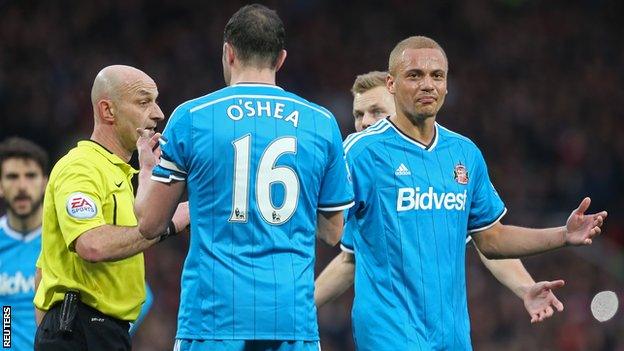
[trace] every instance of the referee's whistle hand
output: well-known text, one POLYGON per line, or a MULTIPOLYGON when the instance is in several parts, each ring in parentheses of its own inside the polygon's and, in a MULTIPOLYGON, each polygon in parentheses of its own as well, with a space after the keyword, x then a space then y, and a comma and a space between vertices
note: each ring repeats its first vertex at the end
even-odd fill
POLYGON ((149 129, 137 128, 137 132, 139 136, 136 144, 138 152, 139 166, 141 170, 150 170, 159 162, 161 151, 157 141, 161 138, 161 134, 149 129))

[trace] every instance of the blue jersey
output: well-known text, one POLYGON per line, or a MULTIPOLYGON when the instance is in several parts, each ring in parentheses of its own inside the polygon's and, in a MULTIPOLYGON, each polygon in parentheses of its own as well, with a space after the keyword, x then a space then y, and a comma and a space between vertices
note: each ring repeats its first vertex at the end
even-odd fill
POLYGON ((190 204, 191 232, 190 246, 183 270, 177 337, 183 339, 318 340, 316 309, 313 299, 313 290, 317 211, 340 211, 352 206, 353 195, 348 179, 340 133, 334 116, 326 110, 276 86, 259 84, 237 84, 185 103, 174 111, 163 133, 161 163, 154 169, 152 179, 164 182, 175 180, 186 181, 190 204))
POLYGON ((33 300, 35 292, 35 264, 39 255, 41 246, 41 227, 29 233, 24 234, 16 231, 9 227, 7 217, 0 217, 0 306, 11 306, 11 350, 32 350, 34 346, 34 338, 36 331, 35 317, 33 300))
POLYGON ((384 119, 364 131, 350 136, 343 142, 355 192, 355 204, 348 212, 347 228, 341 244, 344 250, 355 253, 355 296, 352 314, 354 337, 358 350, 471 350, 471 345, 465 281, 465 245, 468 233, 481 231, 496 223, 505 214, 505 207, 489 180, 486 164, 479 149, 468 139, 436 124, 434 137, 430 145, 423 145, 404 134, 388 119, 384 119))
POLYGON ((143 322, 152 307, 154 298, 153 293, 149 285, 146 282, 146 297, 145 301, 142 306, 140 313, 136 320, 132 323, 129 330, 129 334, 133 337, 136 333, 140 326, 143 322))

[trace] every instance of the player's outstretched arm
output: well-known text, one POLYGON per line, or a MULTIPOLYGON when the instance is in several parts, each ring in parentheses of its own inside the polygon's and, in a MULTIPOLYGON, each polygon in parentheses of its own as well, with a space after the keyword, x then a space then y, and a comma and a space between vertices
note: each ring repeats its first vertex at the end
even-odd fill
POLYGON ((601 233, 601 228, 607 216, 607 212, 603 211, 593 214, 585 214, 591 202, 590 198, 585 198, 569 217, 565 226, 555 228, 535 229, 506 225, 498 223, 485 230, 472 234, 475 243, 481 252, 489 259, 516 258, 545 252, 569 245, 589 245, 595 237, 601 233))
POLYGON ((343 251, 335 257, 321 273, 317 278, 315 282, 315 289, 314 298, 318 309, 322 306, 338 297, 353 285, 355 264, 354 255, 343 251))
POLYGON ((477 251, 481 260, 485 266, 499 282, 513 292, 517 296, 522 299, 524 295, 535 282, 519 259, 509 259, 491 260, 487 258, 476 248, 477 251))
POLYGON ((563 305, 551 291, 564 285, 564 281, 560 280, 549 282, 542 282, 536 283, 519 259, 489 260, 477 249, 482 262, 495 277, 502 284, 523 300, 525 308, 531 317, 531 323, 540 322, 552 316, 555 310, 560 312, 563 311, 563 305))
POLYGON ((139 234, 148 239, 158 238, 167 231, 170 222, 174 223, 176 231, 184 229, 190 222, 188 207, 188 202, 178 205, 185 188, 185 181, 176 181, 165 183, 150 180, 152 172, 160 157, 160 148, 155 148, 161 135, 157 133, 152 135, 146 130, 136 130, 140 135, 137 144, 140 165, 139 182, 135 203, 135 211, 139 224, 139 234))

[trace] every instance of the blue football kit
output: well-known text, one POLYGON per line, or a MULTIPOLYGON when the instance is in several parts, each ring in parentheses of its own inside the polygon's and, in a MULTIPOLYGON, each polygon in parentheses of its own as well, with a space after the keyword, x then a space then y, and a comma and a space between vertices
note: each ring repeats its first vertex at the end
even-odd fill
MULTIPOLYGON (((314 292, 314 272, 317 211, 341 211, 353 205, 353 192, 349 185, 340 132, 334 116, 326 109, 273 85, 239 83, 182 104, 172 113, 161 139, 162 156, 159 165, 153 169, 152 179, 163 182, 185 181, 188 192, 191 222, 190 245, 182 273, 181 298, 176 339, 211 341, 210 349, 222 341, 232 340, 225 349, 248 349, 239 340, 279 340, 302 341, 306 348, 293 346, 292 349, 317 348, 318 332, 314 292)), ((178 342, 180 349, 196 350, 190 345, 178 342)))
POLYGON ((41 244, 41 227, 27 233, 18 232, 9 226, 7 216, 2 216, 0 220, 0 304, 3 308, 3 314, 7 313, 5 307, 10 307, 11 325, 10 350, 32 350, 34 346, 34 339, 36 328, 33 299, 35 292, 35 274, 36 270, 35 263, 39 255, 41 244))
MULTIPOLYGON (((32 350, 34 346, 34 339, 37 329, 35 321, 34 305, 36 264, 41 248, 41 227, 27 233, 20 233, 9 226, 7 216, 2 216, 0 220, 0 306, 11 306, 11 350, 32 350)), ((143 305, 139 316, 130 329, 130 334, 133 335, 147 314, 153 302, 153 295, 148 285, 146 299, 143 305)))
POLYGON ((384 119, 364 131, 350 135, 343 141, 355 195, 355 205, 348 210, 346 229, 341 244, 343 250, 355 254, 355 295, 352 313, 354 340, 358 350, 471 350, 469 317, 467 306, 465 276, 465 248, 467 235, 484 230, 497 223, 507 210, 490 181, 486 164, 480 151, 472 141, 435 123, 435 136, 427 146, 404 134, 388 119, 384 119))

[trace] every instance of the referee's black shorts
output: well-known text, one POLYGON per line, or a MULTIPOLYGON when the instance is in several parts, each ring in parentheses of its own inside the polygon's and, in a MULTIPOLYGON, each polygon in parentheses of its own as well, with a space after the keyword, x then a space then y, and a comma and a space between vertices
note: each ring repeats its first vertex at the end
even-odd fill
POLYGON ((47 313, 37 329, 35 340, 35 351, 124 351, 131 350, 131 343, 129 333, 129 323, 108 316, 82 303, 78 304, 77 314, 73 326, 73 330, 70 334, 59 331, 61 304, 59 303, 52 307, 47 313))

